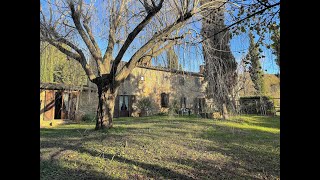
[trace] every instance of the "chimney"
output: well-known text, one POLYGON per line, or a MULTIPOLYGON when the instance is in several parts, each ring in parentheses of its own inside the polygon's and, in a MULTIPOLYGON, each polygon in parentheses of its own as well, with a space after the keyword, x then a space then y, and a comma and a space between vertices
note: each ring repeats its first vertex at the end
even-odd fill
POLYGON ((199 72, 200 74, 204 74, 205 68, 205 66, 204 65, 200 65, 200 66, 199 70, 200 68, 199 72))

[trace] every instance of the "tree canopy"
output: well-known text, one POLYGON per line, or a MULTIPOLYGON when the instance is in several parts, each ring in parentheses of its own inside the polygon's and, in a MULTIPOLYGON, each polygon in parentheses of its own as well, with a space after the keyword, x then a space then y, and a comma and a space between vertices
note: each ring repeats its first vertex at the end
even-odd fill
POLYGON ((87 84, 87 78, 79 63, 72 59, 68 59, 68 58, 65 54, 61 53, 58 49, 51 45, 47 43, 41 43, 40 56, 40 80, 41 82, 52 83, 61 83, 78 86, 87 84))

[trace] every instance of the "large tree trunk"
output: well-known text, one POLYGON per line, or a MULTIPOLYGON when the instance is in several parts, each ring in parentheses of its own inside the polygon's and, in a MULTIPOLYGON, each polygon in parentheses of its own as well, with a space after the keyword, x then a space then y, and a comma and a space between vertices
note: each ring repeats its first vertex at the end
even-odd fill
POLYGON ((118 88, 111 87, 101 88, 100 89, 98 85, 98 94, 99 102, 97 112, 97 117, 95 130, 97 130, 107 128, 112 128, 113 126, 113 116, 115 101, 117 93, 117 90, 118 88))
POLYGON ((225 120, 229 118, 227 107, 225 102, 224 104, 223 102, 222 107, 222 111, 223 119, 225 119, 225 120))

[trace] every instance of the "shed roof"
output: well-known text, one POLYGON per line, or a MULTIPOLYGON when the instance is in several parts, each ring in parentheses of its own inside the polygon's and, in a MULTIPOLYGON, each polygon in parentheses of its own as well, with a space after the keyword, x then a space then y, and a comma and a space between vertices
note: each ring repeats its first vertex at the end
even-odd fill
POLYGON ((76 91, 91 90, 96 90, 96 88, 88 87, 87 85, 79 86, 72 85, 68 84, 58 83, 45 83, 41 82, 40 85, 40 89, 57 90, 72 90, 76 91))

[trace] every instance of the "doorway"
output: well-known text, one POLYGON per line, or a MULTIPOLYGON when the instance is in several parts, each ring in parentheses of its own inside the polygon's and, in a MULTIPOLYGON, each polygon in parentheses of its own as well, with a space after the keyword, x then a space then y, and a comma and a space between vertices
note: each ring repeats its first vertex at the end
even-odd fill
POLYGON ((54 119, 61 119, 62 102, 62 92, 58 91, 59 92, 55 92, 55 110, 54 119))
POLYGON ((125 95, 120 95, 119 98, 119 106, 120 112, 119 117, 129 117, 129 96, 125 95))
POLYGON ((55 100, 54 95, 55 95, 53 90, 45 90, 44 106, 43 110, 44 116, 44 120, 50 120, 54 119, 55 105, 55 100))
POLYGON ((137 102, 136 101, 136 99, 135 95, 118 95, 116 98, 115 102, 114 111, 114 116, 115 118, 120 117, 131 117, 133 112, 135 112, 132 107, 133 103, 137 102))

